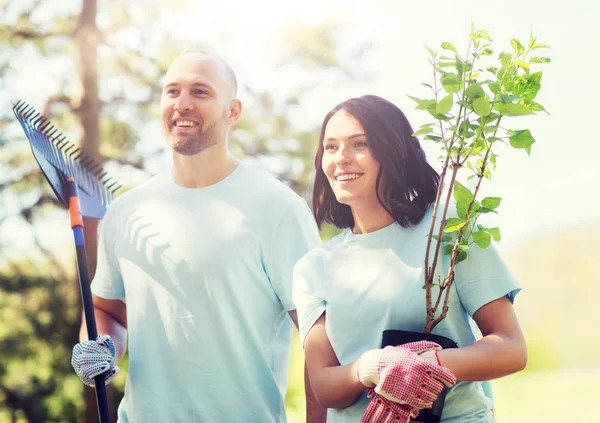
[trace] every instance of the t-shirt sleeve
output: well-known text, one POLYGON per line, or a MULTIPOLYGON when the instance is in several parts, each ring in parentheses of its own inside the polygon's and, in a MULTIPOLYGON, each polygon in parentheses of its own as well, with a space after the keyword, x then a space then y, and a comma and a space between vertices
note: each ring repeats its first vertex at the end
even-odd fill
POLYGON ((276 229, 273 240, 269 246, 269 254, 266 261, 266 270, 272 286, 286 311, 290 311, 296 308, 292 299, 293 269, 297 261, 309 251, 321 243, 317 227, 311 212, 303 198, 298 198, 286 211, 276 229))
POLYGON ((521 289, 519 284, 504 262, 493 243, 484 249, 474 245, 468 250, 468 258, 455 266, 455 283, 459 298, 471 318, 477 310, 488 303, 506 295, 513 302, 516 295, 521 289))
POLYGON ((323 281, 316 279, 314 273, 316 272, 310 272, 311 268, 304 259, 295 266, 293 278, 294 279, 293 294, 293 299, 297 310, 300 340, 303 347, 306 336, 309 331, 322 314, 325 312, 327 304, 321 289, 323 281))
POLYGON ((125 291, 122 276, 119 267, 115 252, 117 232, 117 227, 113 210, 109 209, 104 218, 100 223, 100 230, 98 246, 97 263, 96 271, 91 286, 92 293, 100 297, 108 299, 120 299, 125 300, 125 291))

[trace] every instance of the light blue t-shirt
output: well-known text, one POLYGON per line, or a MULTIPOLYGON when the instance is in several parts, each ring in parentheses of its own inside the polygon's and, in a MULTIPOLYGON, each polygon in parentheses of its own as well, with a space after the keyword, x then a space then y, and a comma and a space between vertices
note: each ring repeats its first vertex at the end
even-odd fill
MULTIPOLYGON (((341 365, 356 361, 365 351, 381 347, 382 331, 394 329, 422 332, 425 324, 424 256, 431 217, 431 207, 420 223, 406 229, 395 223, 375 232, 364 234, 354 234, 348 229, 326 243, 310 252, 297 263, 294 270, 294 299, 297 309, 302 343, 317 319, 326 311, 326 332, 341 365)), ((493 245, 484 250, 474 245, 468 251, 469 257, 455 267, 455 281, 452 287, 447 317, 432 332, 451 338, 461 347, 474 343, 476 339, 468 319, 485 304, 506 295, 512 300, 520 288, 493 245)), ((492 422, 491 400, 486 397, 479 382, 459 382, 452 388, 446 398, 442 419, 444 423, 492 422)), ((359 421, 369 401, 365 392, 358 401, 345 409, 328 409, 328 423, 355 423, 359 421)), ((438 270, 447 270, 449 256, 445 256, 438 270)))
POLYGON ((306 202, 269 174, 243 162, 226 179, 205 188, 183 188, 174 183, 170 173, 159 174, 141 186, 122 195, 112 204, 104 219, 100 237, 98 267, 92 286, 93 293, 104 298, 125 300, 127 307, 129 366, 124 397, 118 411, 119 423, 266 422, 286 422, 284 400, 286 392, 292 325, 288 312, 295 309, 292 299, 292 269, 297 260, 320 242, 318 231, 306 202))

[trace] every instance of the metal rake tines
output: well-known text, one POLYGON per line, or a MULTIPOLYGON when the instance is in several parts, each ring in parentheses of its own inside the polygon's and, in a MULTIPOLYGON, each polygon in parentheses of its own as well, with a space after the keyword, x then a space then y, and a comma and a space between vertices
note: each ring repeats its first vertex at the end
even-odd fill
POLYGON ((76 180, 78 187, 89 195, 100 200, 105 207, 109 205, 115 192, 122 186, 110 178, 101 166, 85 155, 73 144, 43 116, 25 102, 20 100, 12 106, 14 112, 32 146, 41 153, 46 160, 63 173, 67 177, 72 177, 76 180))

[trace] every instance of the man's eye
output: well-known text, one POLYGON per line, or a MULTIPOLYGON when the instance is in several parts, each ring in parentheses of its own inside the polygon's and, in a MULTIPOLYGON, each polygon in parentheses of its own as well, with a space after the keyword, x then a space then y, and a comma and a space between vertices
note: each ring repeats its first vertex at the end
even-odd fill
POLYGON ((167 89, 167 94, 169 95, 173 95, 177 94, 177 90, 175 89, 169 89, 168 91, 167 89))
POLYGON ((207 92, 203 90, 197 89, 198 90, 194 90, 194 94, 197 95, 206 95, 207 93, 207 92))

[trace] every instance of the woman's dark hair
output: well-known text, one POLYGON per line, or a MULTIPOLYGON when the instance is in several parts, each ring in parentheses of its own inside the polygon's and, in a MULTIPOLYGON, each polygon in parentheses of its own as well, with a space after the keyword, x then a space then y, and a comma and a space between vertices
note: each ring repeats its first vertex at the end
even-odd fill
POLYGON ((330 223, 339 228, 352 228, 355 223, 350 207, 337 201, 322 167, 322 159, 324 152, 323 140, 328 121, 342 109, 359 121, 364 130, 371 153, 380 166, 376 181, 377 199, 383 207, 401 226, 406 227, 420 222, 426 212, 428 206, 435 201, 439 182, 439 175, 428 163, 417 138, 412 135, 414 131, 402 111, 392 103, 376 95, 368 95, 349 99, 339 104, 326 115, 322 125, 315 161, 316 174, 313 192, 313 212, 319 229, 324 222, 330 223))

